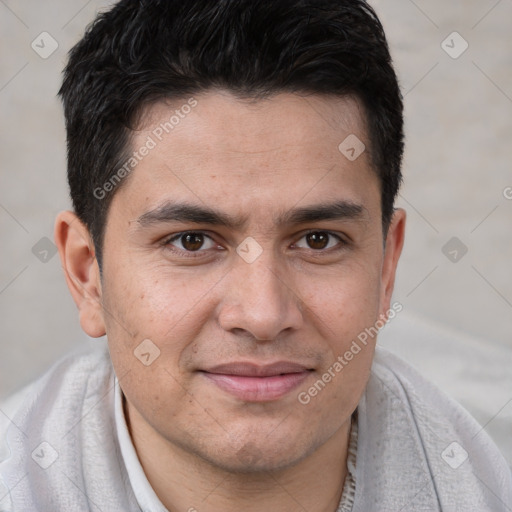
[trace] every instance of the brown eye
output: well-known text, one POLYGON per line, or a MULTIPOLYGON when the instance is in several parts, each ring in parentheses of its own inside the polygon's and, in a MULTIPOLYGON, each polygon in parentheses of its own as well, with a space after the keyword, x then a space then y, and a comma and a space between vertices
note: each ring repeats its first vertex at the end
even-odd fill
POLYGON ((204 242, 204 235, 197 233, 190 233, 182 236, 181 239, 182 245, 186 250, 191 251, 195 251, 199 250, 202 246, 204 242))
POLYGON ((329 234, 324 232, 316 232, 306 235, 306 240, 309 247, 316 250, 324 249, 328 245, 329 241, 329 234))
POLYGON ((320 251, 333 248, 337 246, 343 246, 344 244, 343 240, 337 235, 330 232, 318 231, 313 231, 304 235, 295 245, 297 247, 303 249, 312 249, 316 251, 320 251))
POLYGON ((210 237, 203 233, 199 232, 183 232, 176 235, 167 242, 167 244, 171 245, 182 251, 189 252, 197 252, 201 250, 201 252, 208 249, 212 249, 215 245, 214 241, 210 237))

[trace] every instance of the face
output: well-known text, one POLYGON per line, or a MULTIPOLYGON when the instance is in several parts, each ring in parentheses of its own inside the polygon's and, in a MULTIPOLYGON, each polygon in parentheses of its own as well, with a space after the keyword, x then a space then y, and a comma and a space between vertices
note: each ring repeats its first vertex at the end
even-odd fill
POLYGON ((179 108, 188 101, 153 105, 132 141, 133 152, 146 145, 149 149, 114 196, 106 223, 101 290, 102 311, 98 318, 107 334, 110 352, 132 418, 177 449, 198 456, 216 466, 237 471, 283 468, 307 457, 334 436, 349 419, 366 385, 376 340, 370 338, 348 362, 344 356, 361 333, 388 311, 403 222, 392 224, 385 252, 381 222, 380 187, 366 150, 355 160, 347 158, 337 147, 351 134, 366 142, 364 115, 356 99, 282 94, 256 102, 241 101, 222 91, 196 95, 193 108, 179 108), (179 120, 168 133, 160 127, 179 109, 179 120), (341 371, 334 363, 344 360, 341 371))

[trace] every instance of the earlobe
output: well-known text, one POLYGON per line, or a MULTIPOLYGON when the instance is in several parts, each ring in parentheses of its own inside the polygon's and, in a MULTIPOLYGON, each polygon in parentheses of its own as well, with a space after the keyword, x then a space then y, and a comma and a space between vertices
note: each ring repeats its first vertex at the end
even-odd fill
POLYGON ((93 242, 88 229, 73 212, 64 211, 57 216, 54 235, 68 287, 79 310, 81 328, 91 337, 99 337, 105 335, 105 325, 103 316, 100 275, 93 242))
POLYGON ((387 313, 389 309, 395 281, 396 270, 403 246, 405 235, 406 214, 405 210, 398 208, 394 212, 387 234, 383 263, 381 281, 381 301, 380 314, 387 317, 387 313))

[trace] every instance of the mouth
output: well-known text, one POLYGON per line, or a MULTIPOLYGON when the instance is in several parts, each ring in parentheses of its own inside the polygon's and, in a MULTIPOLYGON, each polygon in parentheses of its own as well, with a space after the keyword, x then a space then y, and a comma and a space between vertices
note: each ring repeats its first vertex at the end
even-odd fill
POLYGON ((225 392, 247 402, 263 402, 279 400, 305 381, 314 370, 303 365, 291 362, 281 361, 267 365, 261 365, 244 362, 238 362, 219 365, 199 372, 209 381, 225 392))

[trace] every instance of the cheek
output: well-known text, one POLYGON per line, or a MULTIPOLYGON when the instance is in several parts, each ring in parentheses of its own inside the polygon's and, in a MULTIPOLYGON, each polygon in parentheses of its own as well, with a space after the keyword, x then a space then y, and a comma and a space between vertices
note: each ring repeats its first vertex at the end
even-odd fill
POLYGON ((186 404, 188 399, 186 395, 187 384, 184 380, 187 374, 183 364, 191 357, 183 357, 197 350, 195 342, 200 336, 201 330, 207 327, 212 314, 211 290, 220 279, 214 275, 197 279, 171 272, 163 266, 149 266, 144 269, 119 264, 105 273, 104 306, 106 311, 108 344, 113 364, 124 391, 138 408, 150 416, 151 409, 163 407, 172 415, 178 404, 186 404), (127 376, 121 381, 123 375, 127 376))
POLYGON ((309 286, 304 302, 311 311, 311 322, 315 322, 316 326, 328 348, 329 353, 314 385, 302 390, 305 394, 304 401, 311 400, 307 405, 313 414, 326 414, 343 419, 345 413, 355 408, 366 384, 373 357, 376 340, 374 326, 378 319, 379 305, 379 266, 377 262, 367 263, 353 264, 326 279, 311 279, 311 275, 303 279, 303 287, 309 286))
POLYGON ((366 328, 374 324, 378 316, 380 302, 380 268, 377 261, 367 261, 355 262, 342 266, 338 270, 327 273, 313 275, 309 273, 303 273, 297 283, 298 288, 306 308, 313 312, 318 326, 325 338, 331 341, 331 345, 342 350, 347 341, 366 328))
POLYGON ((112 331, 116 331, 116 324, 123 324, 132 333, 132 337, 138 339, 150 338, 160 346, 173 345, 172 340, 177 337, 183 339, 184 332, 188 332, 192 327, 192 332, 186 337, 190 337, 208 313, 210 306, 208 299, 209 293, 222 276, 218 276, 215 272, 199 276, 187 271, 172 271, 167 265, 120 265, 113 272, 108 281, 111 285, 104 290, 104 300, 105 308, 110 308, 113 319, 109 322, 112 331))
POLYGON ((165 411, 165 421, 170 420, 181 413, 182 409, 193 407, 188 391, 190 384, 186 379, 187 375, 181 367, 184 352, 194 350, 194 342, 210 314, 210 306, 204 296, 213 285, 206 280, 191 281, 167 275, 164 269, 156 269, 152 272, 142 273, 119 265, 104 281, 113 285, 104 287, 104 309, 108 310, 107 335, 111 359, 123 391, 135 408, 146 418, 158 417, 165 411))

